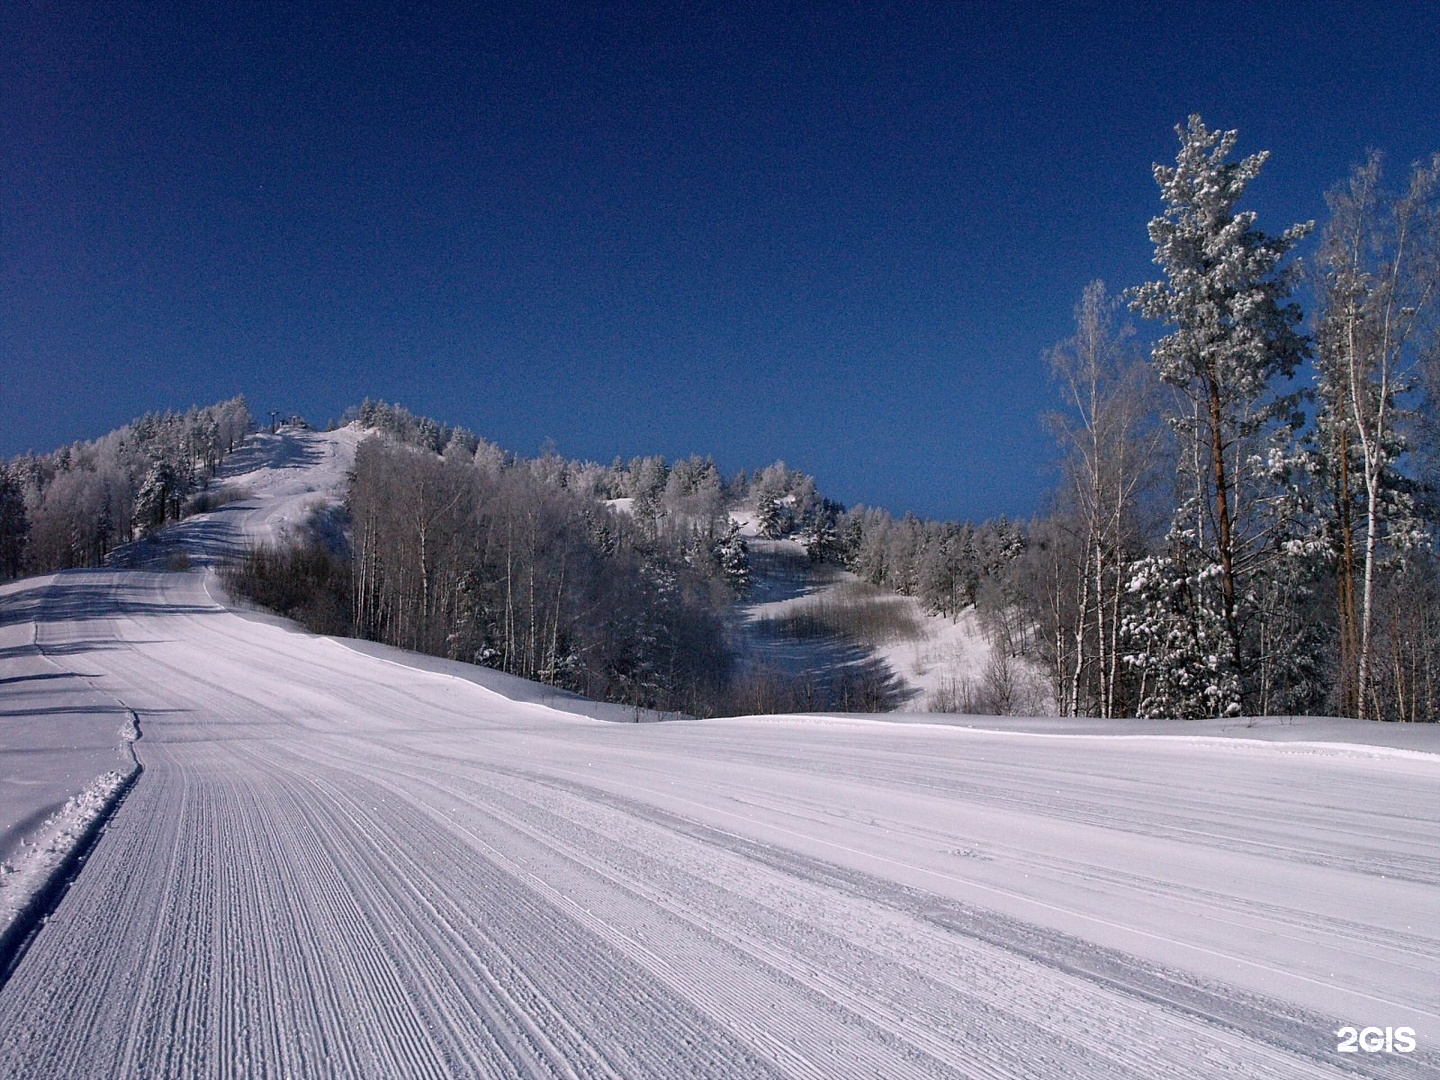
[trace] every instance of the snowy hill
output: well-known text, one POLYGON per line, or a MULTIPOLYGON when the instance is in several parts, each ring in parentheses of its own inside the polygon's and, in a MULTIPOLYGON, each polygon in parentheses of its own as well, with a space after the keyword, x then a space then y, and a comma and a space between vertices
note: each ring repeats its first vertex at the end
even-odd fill
POLYGON ((159 566, 180 551, 196 565, 210 566, 255 544, 286 541, 314 510, 344 502, 348 472, 353 466, 356 446, 370 433, 354 424, 328 432, 286 426, 274 433, 258 432, 224 461, 213 482, 216 493, 225 502, 216 509, 187 518, 150 539, 128 544, 112 553, 110 563, 121 566, 159 566))

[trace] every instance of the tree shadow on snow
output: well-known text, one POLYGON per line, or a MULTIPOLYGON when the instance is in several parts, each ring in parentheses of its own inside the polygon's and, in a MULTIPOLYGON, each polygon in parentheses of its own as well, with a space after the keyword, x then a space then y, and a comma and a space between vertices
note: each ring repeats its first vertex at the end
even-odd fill
POLYGON ((325 457, 318 448, 306 445, 288 432, 275 435, 262 434, 254 437, 228 455, 215 477, 219 482, 263 469, 304 469, 319 464, 325 457))
POLYGON ((191 565, 211 565, 244 553, 244 543, 241 530, 228 519, 253 509, 253 502, 243 501, 224 506, 208 512, 202 517, 184 520, 168 527, 156 535, 122 545, 109 553, 104 561, 109 568, 159 570, 176 568, 175 561, 180 560, 183 569, 191 565))
MULTIPOLYGON (((148 578, 131 582, 108 571, 65 571, 42 587, 0 598, 0 627, 33 621, 39 624, 120 617, 220 614, 224 610, 216 606, 179 603, 156 598, 153 580, 148 578)), ((60 651, 70 642, 43 646, 46 652, 60 651)))
POLYGON ((887 712, 897 708, 917 694, 900 679, 884 660, 874 655, 868 647, 837 635, 799 640, 784 633, 764 632, 754 635, 747 644, 746 664, 750 681, 773 684, 760 689, 761 696, 776 699, 765 704, 766 711, 801 711, 887 712))

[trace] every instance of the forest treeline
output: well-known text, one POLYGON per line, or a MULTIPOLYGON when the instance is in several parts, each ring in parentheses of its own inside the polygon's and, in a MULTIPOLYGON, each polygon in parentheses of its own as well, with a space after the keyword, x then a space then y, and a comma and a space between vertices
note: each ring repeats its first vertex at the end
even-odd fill
POLYGON ((1165 210, 1148 224, 1160 277, 1112 297, 1098 280, 1086 288, 1076 308, 1075 332, 1047 356, 1065 408, 1049 419, 1062 450, 1061 477, 1045 511, 1019 530, 997 521, 977 529, 853 511, 837 521, 837 557, 864 579, 919 598, 935 614, 973 603, 982 611, 996 669, 1024 657, 1047 676, 1050 706, 1063 715, 1175 717, 1322 714, 1399 721, 1440 721, 1440 563, 1435 550, 1440 497, 1440 154, 1414 164, 1394 189, 1385 184, 1381 154, 1372 153, 1326 195, 1330 214, 1309 264, 1301 265, 1292 249, 1315 229, 1306 222, 1271 236, 1238 204, 1267 161, 1266 152, 1235 160, 1236 132, 1210 130, 1197 115, 1177 130, 1181 147, 1174 165, 1154 167, 1165 210), (1142 349, 1130 312, 1161 327, 1152 349, 1142 349), (1308 315, 1295 297, 1312 297, 1308 315))
POLYGON ((1048 357, 1067 407, 1053 422, 1064 452, 1063 477, 1050 512, 1030 524, 1024 556, 1013 564, 1007 589, 1034 626, 1033 653, 1049 674, 1058 711, 1072 715, 1200 717, 1277 714, 1334 714, 1384 720, 1440 720, 1440 567, 1435 556, 1437 432, 1437 302, 1440 291, 1440 154, 1414 165, 1393 190, 1384 183, 1381 156, 1373 153, 1326 196, 1330 213, 1308 265, 1294 259, 1294 248, 1315 226, 1305 222, 1272 236, 1238 203, 1267 160, 1265 152, 1234 160, 1235 131, 1213 131, 1191 116, 1174 165, 1154 168, 1165 210, 1148 225, 1160 276, 1113 299, 1097 281, 1087 288, 1076 310, 1076 332, 1048 357), (1138 345, 1126 309, 1162 329, 1148 355, 1138 345), (1314 299, 1308 316, 1295 297, 1302 292, 1314 299))
POLYGON ((100 565, 114 548, 155 531, 195 510, 225 456, 248 436, 253 421, 242 396, 211 406, 178 412, 151 412, 97 440, 75 443, 45 455, 25 454, 0 465, 0 580, 27 574, 100 565))
POLYGON ((443 451, 387 439, 367 439, 357 451, 348 500, 353 628, 361 636, 485 665, 596 697, 643 707, 690 712, 713 712, 730 679, 730 660, 721 619, 732 594, 723 549, 731 533, 719 502, 719 477, 710 463, 681 463, 664 479, 672 498, 666 516, 617 513, 553 454, 523 462, 482 443, 473 451, 452 436, 443 451))
MULTIPOLYGON (((750 588, 751 558, 732 511, 743 505, 764 537, 800 539, 812 562, 834 563, 948 618, 978 608, 998 671, 1019 660, 1043 675, 1050 707, 1064 715, 1185 717, 1310 714, 1431 722, 1440 719, 1440 562, 1435 551, 1440 419, 1440 155, 1414 165, 1392 190, 1374 153, 1328 193, 1329 216, 1307 265, 1295 257, 1313 222, 1267 234, 1240 204, 1268 155, 1233 158, 1238 136, 1190 118, 1174 165, 1154 167, 1164 209, 1148 225, 1159 276, 1115 297, 1094 281, 1077 304, 1075 332, 1047 355, 1065 408, 1050 419, 1061 450, 1060 480, 1044 512, 1028 522, 936 522, 835 503, 784 463, 724 478, 709 458, 571 462, 550 450, 526 460, 465 431, 374 401, 347 416, 376 433, 359 447, 345 507, 316 519, 293 548, 257 551, 231 570, 232 587, 314 626, 487 665, 604 699, 698 714, 796 708, 882 708, 895 703, 874 666, 800 676, 753 670, 736 655, 733 615, 750 588), (1130 313, 1159 328, 1152 348, 1142 348, 1130 313)), ((12 461, 0 473, 0 576, 99 563, 114 546, 185 514, 251 421, 241 398, 206 409, 150 415, 103 439, 12 461)), ((1023 699, 1002 693, 965 696, 960 706, 1003 710, 1023 699)))
MULTIPOLYGON (((710 458, 639 457, 609 464, 566 460, 552 451, 526 460, 467 432, 415 416, 401 407, 368 401, 347 418, 376 433, 358 446, 341 521, 317 518, 293 547, 253 552, 227 574, 231 589, 325 632, 347 633, 490 667, 594 697, 652 709, 703 715, 802 708, 877 709, 891 703, 890 674, 874 663, 801 674, 756 669, 737 656, 735 607, 752 586, 748 544, 732 511, 742 504, 755 509, 761 534, 774 538, 801 535, 815 560, 841 556, 842 536, 861 537, 842 507, 818 494, 813 478, 779 464, 725 478, 710 458)), ((873 543, 884 534, 875 513, 861 511, 873 543)))

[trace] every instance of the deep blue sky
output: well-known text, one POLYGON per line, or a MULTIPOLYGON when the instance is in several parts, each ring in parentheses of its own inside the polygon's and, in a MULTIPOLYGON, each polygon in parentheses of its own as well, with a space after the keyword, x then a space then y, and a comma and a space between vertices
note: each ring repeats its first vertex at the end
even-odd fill
POLYGON ((367 396, 395 401, 531 454, 550 436, 567 456, 712 453, 726 472, 780 458, 815 475, 832 497, 937 517, 1028 516, 1040 504, 1054 450, 1038 416, 1053 404, 1041 351, 1070 332, 1074 301, 1094 276, 1118 290, 1152 274, 1145 224, 1160 206, 1150 164, 1175 157, 1174 125, 1196 110, 1213 126, 1239 128, 1241 152, 1274 151, 1252 201, 1269 231, 1324 213, 1323 192, 1373 145, 1389 152, 1396 169, 1440 145, 1440 5, 1426 4, 689 4, 136 4, 9 0, 0 7, 0 456, 95 436, 148 409, 204 403, 242 391, 257 413, 280 407, 322 422, 367 396))

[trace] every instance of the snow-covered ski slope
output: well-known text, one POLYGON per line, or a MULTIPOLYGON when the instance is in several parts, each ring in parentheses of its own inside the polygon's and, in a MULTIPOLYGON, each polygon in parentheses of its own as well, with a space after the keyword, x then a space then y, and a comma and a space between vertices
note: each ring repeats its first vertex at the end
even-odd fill
MULTIPOLYGON (((1440 1076, 1440 755, 1356 744, 998 731, 820 716, 647 724, 604 723, 224 609, 205 573, 83 572, 6 588, 0 608, 29 623, 48 660, 139 716, 144 771, 0 995, 0 1077, 1213 1077, 1440 1076), (1336 1030, 1343 1025, 1415 1028, 1416 1051, 1336 1053, 1336 1030)), ((12 688, 0 653, 0 714, 12 688)))
POLYGON ((215 489, 246 496, 208 513, 196 515, 161 532, 154 541, 142 541, 122 548, 111 557, 117 565, 164 565, 165 556, 181 549, 198 565, 211 565, 250 546, 286 542, 316 508, 343 501, 357 445, 369 433, 353 424, 327 433, 284 427, 277 433, 258 433, 226 459, 214 481, 215 489))

